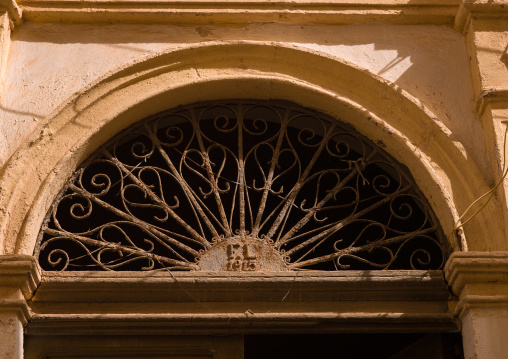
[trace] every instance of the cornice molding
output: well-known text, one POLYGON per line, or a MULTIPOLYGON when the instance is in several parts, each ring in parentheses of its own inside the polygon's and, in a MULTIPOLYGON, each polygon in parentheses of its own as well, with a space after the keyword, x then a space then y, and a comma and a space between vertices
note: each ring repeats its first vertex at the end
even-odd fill
POLYGON ((461 0, 295 0, 264 1, 258 0, 217 1, 211 0, 135 0, 127 1, 91 0, 19 0, 25 20, 39 22, 102 23, 117 22, 134 23, 207 24, 237 25, 252 22, 274 22, 332 24, 366 23, 375 22, 393 24, 421 24, 452 25, 461 0))
POLYGON ((27 323, 31 316, 27 301, 31 298, 41 281, 41 272, 35 260, 32 256, 24 255, 0 255, 0 311, 10 311, 17 312, 20 319, 23 324, 27 323))
POLYGON ((15 0, 0 0, 0 8, 6 9, 10 17, 13 24, 16 25, 20 25, 22 22, 22 9, 20 8, 15 0))
POLYGON ((455 295, 459 296, 467 284, 488 283, 508 284, 508 252, 453 252, 450 256, 444 268, 445 278, 455 295))
POLYGON ((453 252, 447 262, 444 269, 445 278, 452 291, 459 299, 459 301, 454 311, 456 316, 461 316, 466 309, 482 307, 482 308, 508 305, 508 252, 453 252))
POLYGON ((504 108, 508 102, 508 88, 493 88, 491 89, 483 90, 480 94, 475 100, 474 107, 475 105, 475 111, 479 119, 488 107, 493 107, 497 104, 503 104, 504 108))
POLYGON ((504 20, 508 18, 508 0, 462 0, 458 9, 455 19, 454 28, 461 33, 466 33, 472 20, 476 18, 500 19, 504 20))
POLYGON ((38 22, 53 22, 97 24, 104 23, 196 24, 238 25, 253 22, 275 22, 327 24, 344 24, 376 22, 390 24, 407 24, 450 25, 460 32, 465 33, 473 18, 508 18, 508 0, 320 0, 282 0, 270 2, 259 0, 223 0, 219 1, 209 0, 125 0, 121 1, 105 0, 20 0, 0 0, 0 6, 7 8, 11 17, 16 24, 21 23, 22 19, 38 22))
POLYGON ((14 287, 20 289, 25 299, 30 299, 37 288, 41 281, 41 272, 37 263, 34 257, 27 255, 0 255, 0 287, 14 287))

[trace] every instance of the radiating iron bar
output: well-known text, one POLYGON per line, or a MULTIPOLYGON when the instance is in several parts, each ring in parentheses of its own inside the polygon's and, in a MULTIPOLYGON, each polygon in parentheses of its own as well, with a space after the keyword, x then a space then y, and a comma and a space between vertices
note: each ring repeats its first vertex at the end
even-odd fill
POLYGON ((336 125, 332 124, 331 128, 327 131, 321 143, 316 151, 313 156, 307 167, 291 190, 289 197, 283 208, 275 220, 267 235, 268 238, 272 238, 286 215, 289 209, 292 205, 301 188, 301 186, 305 181, 307 177, 312 169, 315 163, 318 159, 323 149, 326 145, 329 139, 333 136, 336 125))
POLYGON ((260 229, 261 222, 270 188, 271 188, 276 166, 278 163, 279 156, 283 141, 286 134, 289 116, 289 109, 286 109, 282 123, 281 121, 281 126, 273 156, 272 157, 272 161, 266 181, 256 219, 255 223, 252 230, 252 234, 256 236, 260 229))
POLYGON ((301 262, 296 263, 288 264, 288 268, 291 269, 299 268, 324 262, 334 259, 341 256, 355 253, 364 252, 376 247, 385 247, 391 244, 402 242, 406 240, 416 236, 425 235, 436 230, 438 226, 434 226, 429 228, 399 236, 379 241, 375 241, 362 246, 343 249, 331 254, 324 256, 311 259, 301 262))
POLYGON ((214 214, 212 210, 206 206, 206 204, 204 202, 195 191, 192 187, 189 186, 189 190, 196 200, 206 212, 215 223, 217 223, 218 226, 224 230, 225 230, 223 226, 214 214))
MULTIPOLYGON (((160 199, 145 183, 140 180, 134 175, 131 173, 127 176, 145 191, 152 200, 160 205, 172 216, 174 220, 178 222, 181 226, 185 228, 190 235, 195 239, 201 242, 201 244, 207 248, 211 248, 211 244, 204 238, 195 230, 171 209, 169 205, 160 199)), ((116 165, 125 173, 129 173, 127 169, 119 160, 114 157, 106 150, 104 150, 105 155, 116 165)))
MULTIPOLYGON (((388 202, 408 189, 412 186, 410 185, 386 197, 372 205, 344 219, 340 220, 337 224, 330 228, 292 248, 285 252, 290 255, 298 250, 311 244, 330 234, 331 234, 344 227, 365 214, 377 208, 383 204, 388 202)), ((289 238, 285 243, 292 241, 289 238)))
POLYGON ((334 224, 333 222, 324 225, 320 227, 314 228, 305 232, 303 232, 291 238, 294 240, 316 232, 318 232, 327 228, 334 226, 334 224))
POLYGON ((85 191, 71 183, 68 188, 89 199, 102 207, 107 209, 122 218, 137 224, 139 225, 156 237, 162 238, 168 242, 168 244, 172 244, 181 249, 189 253, 194 256, 198 256, 199 252, 189 247, 177 240, 173 238, 158 230, 148 223, 139 219, 132 215, 124 212, 116 208, 108 203, 103 201, 92 194, 85 191))
MULTIPOLYGON (((239 186, 239 182, 237 181, 232 180, 220 175, 219 174, 212 171, 213 175, 218 176, 216 177, 224 180, 225 181, 239 186)), ((281 201, 286 202, 287 198, 281 195, 274 192, 273 194, 281 199, 281 201)), ((214 217, 212 212, 208 207, 204 206, 204 207, 213 218, 218 222, 218 220, 214 217)), ((256 191, 259 189, 257 189, 246 184, 245 183, 245 188, 251 190, 256 191)), ((194 195, 200 202, 200 203, 204 204, 197 196, 192 188, 191 189, 191 190, 194 195)), ((190 161, 199 166, 200 166, 197 162, 189 158, 186 159, 190 161)), ((175 149, 176 153, 177 152, 182 156, 184 156, 182 152, 175 149)), ((293 207, 298 208, 298 206, 293 203, 292 205, 293 207)), ((270 218, 271 214, 267 217, 270 218)), ((263 225, 262 223, 260 227, 264 226, 263 225)))
POLYGON ((246 205, 248 210, 248 214, 250 221, 251 227, 251 231, 254 224, 253 209, 249 194, 250 187, 251 186, 245 185, 246 191, 245 189, 246 205))
POLYGON ((301 261, 311 253, 315 251, 320 245, 328 239, 330 235, 323 237, 319 242, 312 247, 305 253, 296 260, 292 262, 293 264, 298 263, 301 261))
POLYGON ((245 235, 245 168, 243 148, 243 118, 242 107, 241 102, 238 106, 237 122, 237 126, 238 156, 238 170, 239 192, 239 205, 240 227, 240 235, 243 236, 245 235))
MULTIPOLYGON (((349 174, 341 181, 316 205, 311 208, 306 215, 287 232, 277 243, 284 244, 306 224, 319 209, 320 209, 332 198, 356 175, 360 172, 359 166, 354 166, 349 174)), ((378 153, 374 149, 364 161, 367 163, 378 153)))
POLYGON ((71 238, 82 243, 97 247, 101 247, 108 248, 127 253, 143 257, 155 259, 171 265, 177 265, 187 267, 194 269, 198 269, 198 266, 194 264, 179 261, 161 256, 148 252, 123 246, 115 243, 108 242, 104 242, 66 232, 64 232, 48 228, 45 231, 45 233, 52 235, 56 237, 66 237, 71 238))
POLYGON ((201 133, 201 129, 199 126, 199 122, 197 119, 193 108, 190 109, 191 117, 191 125, 193 126, 200 149, 203 156, 205 167, 212 189, 217 206, 223 225, 226 237, 231 236, 232 232, 224 208, 222 204, 222 200, 219 192, 217 183, 215 182, 214 173, 211 167, 210 160, 206 151, 206 150, 201 133))
MULTIPOLYGON (((226 231, 224 227, 217 218, 214 214, 212 209, 209 208, 200 198, 192 187, 189 187, 189 191, 190 190, 194 197, 202 206, 214 221, 225 231, 226 231)), ((235 184, 239 184, 237 183, 239 182, 231 180, 212 171, 213 175, 214 175, 218 178, 222 179, 227 182, 235 184)), ((203 167, 199 164, 194 160, 189 157, 186 157, 185 160, 193 163, 199 167, 203 167)), ((176 152, 180 154, 181 157, 184 157, 184 153, 175 148, 173 148, 176 152)))
POLYGON ((160 142, 148 126, 145 123, 145 128, 154 142, 157 148, 182 188, 186 196, 189 201, 194 207, 208 228, 211 232, 214 238, 220 237, 215 228, 210 221, 197 201, 189 187, 188 183, 184 179, 178 171, 167 154, 161 146, 160 142))
MULTIPOLYGON (((332 227, 335 223, 329 223, 320 227, 309 230, 306 232, 301 233, 291 238, 291 240, 295 240, 304 236, 309 235, 312 233, 317 232, 326 228, 332 227)), ((372 200, 374 198, 379 197, 379 195, 376 195, 376 196, 363 199, 358 201, 357 203, 359 203, 372 200)), ((356 203, 353 202, 352 203, 342 206, 350 206, 356 203)), ((397 233, 405 233, 403 232, 397 231, 399 232, 397 233)))

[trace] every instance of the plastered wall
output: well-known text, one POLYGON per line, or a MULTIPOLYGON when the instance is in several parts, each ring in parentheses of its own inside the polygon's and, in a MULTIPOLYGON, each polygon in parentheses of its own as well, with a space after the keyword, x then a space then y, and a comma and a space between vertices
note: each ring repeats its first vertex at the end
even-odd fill
POLYGON ((270 23, 252 23, 242 27, 143 25, 93 25, 41 24, 26 22, 13 33, 5 81, 5 89, 0 108, 0 167, 5 163, 20 144, 36 127, 39 121, 52 113, 73 94, 110 72, 125 66, 152 53, 206 41, 250 40, 264 42, 281 42, 291 44, 296 47, 313 49, 349 62, 387 80, 415 97, 441 121, 450 137, 482 171, 489 182, 491 173, 489 160, 484 150, 484 139, 480 121, 476 120, 472 105, 474 97, 471 82, 466 45, 463 36, 448 27, 436 26, 366 24, 337 26, 270 23))
MULTIPOLYGON (((3 36, 12 40, 7 58, 0 108, 0 253, 15 253, 14 258, 26 253, 36 270, 36 262, 31 256, 35 239, 43 217, 63 182, 88 150, 76 139, 80 124, 103 125, 105 129, 95 137, 93 131, 85 131, 84 142, 91 138, 100 144, 121 126, 116 124, 131 115, 114 117, 125 109, 117 104, 107 114, 108 105, 98 104, 96 110, 68 109, 74 104, 95 105, 109 86, 117 91, 109 99, 120 99, 130 104, 120 86, 113 88, 121 73, 100 84, 99 79, 122 68, 153 71, 158 59, 154 54, 206 42, 245 40, 267 45, 277 43, 285 46, 266 46, 259 51, 280 51, 312 59, 315 55, 288 51, 286 46, 315 51, 348 63, 388 82, 392 87, 411 95, 403 98, 386 86, 377 85, 374 103, 392 106, 399 98, 405 101, 403 118, 416 130, 401 125, 412 144, 384 140, 395 152, 415 148, 414 166, 429 176, 420 176, 421 188, 442 215, 439 219, 448 234, 456 223, 455 209, 460 214, 473 201, 494 184, 499 173, 503 128, 500 122, 508 118, 506 107, 508 69, 506 11, 494 6, 507 0, 443 0, 429 19, 442 12, 444 4, 466 3, 461 9, 449 8, 456 22, 454 30, 449 20, 448 26, 368 24, 377 7, 365 16, 363 25, 319 25, 292 23, 253 23, 235 26, 179 25, 119 25, 35 23, 35 16, 19 19, 11 35, 7 30, 7 15, 4 20, 3 36), (469 4, 493 8, 482 22, 465 10, 469 4), (498 99, 478 112, 482 93, 492 89, 498 99), (410 97, 416 100, 425 114, 431 113, 435 122, 425 122, 422 114, 408 105, 410 97), (436 146, 435 127, 439 127, 453 145, 436 146), (70 101, 75 93, 82 93, 88 85, 99 94, 70 101), (80 118, 71 126, 64 126, 73 119, 71 110, 76 110, 80 118), (418 127, 417 121, 435 129, 427 132, 418 127), (96 118, 111 119, 111 130, 96 118), (152 55, 155 60, 143 65, 141 60, 152 55), (456 148, 462 149, 462 156, 450 153, 456 148), (37 169, 44 157, 52 157, 37 169), (52 119, 46 129, 39 126, 52 119), (135 62, 142 65, 128 67, 135 62), (505 91, 503 99, 498 93, 505 91)), ((461 320, 466 358, 504 358, 506 341, 503 335, 507 330, 506 292, 507 253, 508 246, 504 230, 506 226, 506 185, 504 194, 500 190, 483 212, 464 229, 470 252, 456 251, 450 258, 444 271, 446 282, 452 289, 447 305, 451 315, 461 320), (503 283, 494 289, 466 283, 503 283)), ((0 357, 22 358, 22 323, 10 312, 0 320, 0 357)), ((188 89, 215 91, 214 83, 191 86, 198 76, 189 75, 194 69, 185 69, 143 80, 126 70, 126 76, 134 78, 132 88, 159 93, 147 83, 188 75, 188 89)), ((238 55, 229 68, 217 66, 201 73, 214 75, 225 68, 241 82, 249 67, 238 65, 238 55)), ((2 286, 20 287, 9 282, 14 277, 14 267, 3 265, 2 286)), ((287 80, 294 81, 320 74, 314 68, 305 75, 299 68, 286 73, 299 75, 287 80)), ((256 47, 250 46, 225 47, 223 58, 227 61, 230 52, 256 47)), ((295 93, 313 94, 303 83, 290 89, 295 93)), ((287 58, 263 54, 264 58, 277 61, 280 70, 287 58)), ((315 82, 308 80, 309 89, 316 84, 324 84, 320 89, 334 89, 320 78, 315 82)), ((268 63, 263 60, 248 76, 252 77, 268 63)), ((25 296, 28 301, 40 281, 39 277, 25 296)), ((28 317, 30 313, 26 302, 16 297, 28 317)), ((8 292, 2 292, 4 306, 10 305, 8 292)), ((350 92, 359 96, 366 93, 352 86, 350 92)), ((410 5, 418 1, 406 0, 393 3, 410 5)), ((389 110, 381 120, 390 124, 389 110)), ((285 73, 281 73, 279 87, 283 88, 285 73)), ((364 79, 352 71, 351 79, 364 79)), ((208 49, 193 49, 207 55, 208 49)), ((320 93, 323 103, 332 103, 320 93)), ((20 271, 24 275, 29 272, 24 265, 20 271)), ((423 1, 425 10, 430 2, 423 1)), ((448 142, 442 135, 439 141, 448 142)))

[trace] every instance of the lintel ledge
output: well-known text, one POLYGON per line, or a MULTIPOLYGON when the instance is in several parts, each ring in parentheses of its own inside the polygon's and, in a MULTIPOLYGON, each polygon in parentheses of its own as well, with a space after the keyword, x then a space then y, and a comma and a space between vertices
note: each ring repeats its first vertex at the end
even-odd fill
MULTIPOLYGON (((444 269, 445 278, 455 296, 460 297, 463 291, 467 288, 468 295, 478 295, 478 293, 471 292, 471 285, 488 284, 492 287, 499 286, 508 287, 508 252, 453 252, 449 258, 444 269)), ((491 296, 497 293, 479 293, 491 296)))
POLYGON ((327 24, 341 24, 377 22, 392 24, 418 24, 453 25, 461 0, 292 0, 281 0, 272 2, 257 0, 216 1, 210 0, 132 0, 122 1, 100 0, 19 0, 19 4, 23 10, 23 18, 28 21, 43 22, 86 23, 127 23, 210 24, 237 25, 252 22, 281 22, 327 24))
POLYGON ((223 272, 180 272, 170 273, 163 272, 87 272, 86 276, 79 272, 55 273, 44 272, 42 283, 33 299, 33 303, 76 302, 130 302, 161 301, 186 302, 195 300, 212 302, 259 301, 278 301, 288 292, 285 301, 291 301, 382 300, 427 300, 446 301, 450 295, 441 271, 355 271, 334 273, 326 272, 243 272, 239 273, 223 272))

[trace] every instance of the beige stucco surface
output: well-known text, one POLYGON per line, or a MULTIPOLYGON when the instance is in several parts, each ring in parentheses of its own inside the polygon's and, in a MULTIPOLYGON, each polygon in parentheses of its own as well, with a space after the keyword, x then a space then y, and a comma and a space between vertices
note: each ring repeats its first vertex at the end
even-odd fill
MULTIPOLYGON (((462 330, 465 359, 505 358, 508 347, 505 334, 508 329, 507 183, 464 229, 462 238, 449 237, 452 253, 442 273, 405 276, 389 272, 352 278, 350 273, 334 273, 329 282, 287 274, 286 279, 262 273, 258 281, 267 287, 258 287, 254 279, 215 278, 177 277, 151 273, 77 275, 43 274, 43 282, 33 251, 43 218, 61 187, 80 162, 114 134, 149 114, 186 103, 212 99, 235 98, 286 99, 344 119, 407 165, 440 221, 446 236, 460 222, 459 217, 473 201, 492 187, 501 170, 504 121, 508 120, 508 0, 305 0, 273 2, 239 1, 133 1, 125 2, 24 0, 16 2, 0 0, 5 9, 0 26, 0 261, 0 352, 0 358, 23 358, 23 325, 30 321, 29 331, 56 335, 47 345, 58 346, 62 333, 86 333, 86 322, 95 330, 102 319, 103 330, 122 332, 128 325, 146 335, 140 321, 153 320, 154 330, 181 334, 190 328, 209 329, 211 316, 218 330, 237 319, 246 334, 254 322, 270 331, 277 322, 293 327, 316 320, 353 328, 355 321, 365 323, 361 330, 404 328, 423 330, 462 330), (189 302, 188 292, 209 297, 213 311, 204 313, 204 301, 189 302), (277 311, 267 306, 267 293, 275 293, 277 311), (245 301, 246 294, 259 298, 259 303, 245 301), (326 303, 327 290, 335 296, 326 303), (313 286, 297 288, 307 280, 313 286), (238 290, 238 282, 244 283, 244 292, 238 290)), ((34 356, 47 338, 38 336, 34 356)), ((67 342, 68 353, 74 353, 75 342, 67 342)))
POLYGON ((1 102, 0 140, 0 166, 5 163, 14 151, 39 122, 75 93, 104 75, 150 54, 194 43, 209 41, 251 40, 255 41, 287 43, 300 48, 315 50, 345 60, 389 81, 396 87, 403 89, 416 98, 436 116, 449 131, 449 138, 468 152, 464 155, 473 160, 486 176, 490 174, 487 156, 482 150, 484 141, 480 124, 475 118, 472 105, 473 97, 466 47, 463 37, 452 29, 442 26, 404 26, 373 24, 337 26, 264 23, 253 23, 240 28, 209 26, 132 25, 77 25, 24 23, 13 35, 5 82, 5 94, 1 102))
POLYGON ((508 70, 508 49, 507 45, 508 41, 508 25, 503 22, 494 22, 486 20, 475 21, 475 23, 469 31, 474 31, 473 40, 477 51, 476 56, 476 60, 478 64, 480 81, 483 89, 503 88, 507 88, 508 70))
MULTIPOLYGON (((22 334, 23 330, 22 326, 17 317, 16 313, 12 312, 4 312, 0 314, 0 326, 2 329, 0 332, 0 347, 2 348, 3 358, 8 359, 14 358, 18 358, 22 357, 23 349, 23 344, 20 338, 22 334)), ((3 290, 1 293, 3 296, 3 290)))
POLYGON ((496 308, 477 308, 469 310, 463 320, 464 331, 473 333, 471 340, 464 341, 464 349, 467 359, 474 358, 503 358, 506 354, 508 347, 508 341, 502 340, 502 336, 496 335, 493 333, 505 333, 508 329, 508 308, 504 307, 496 308))

